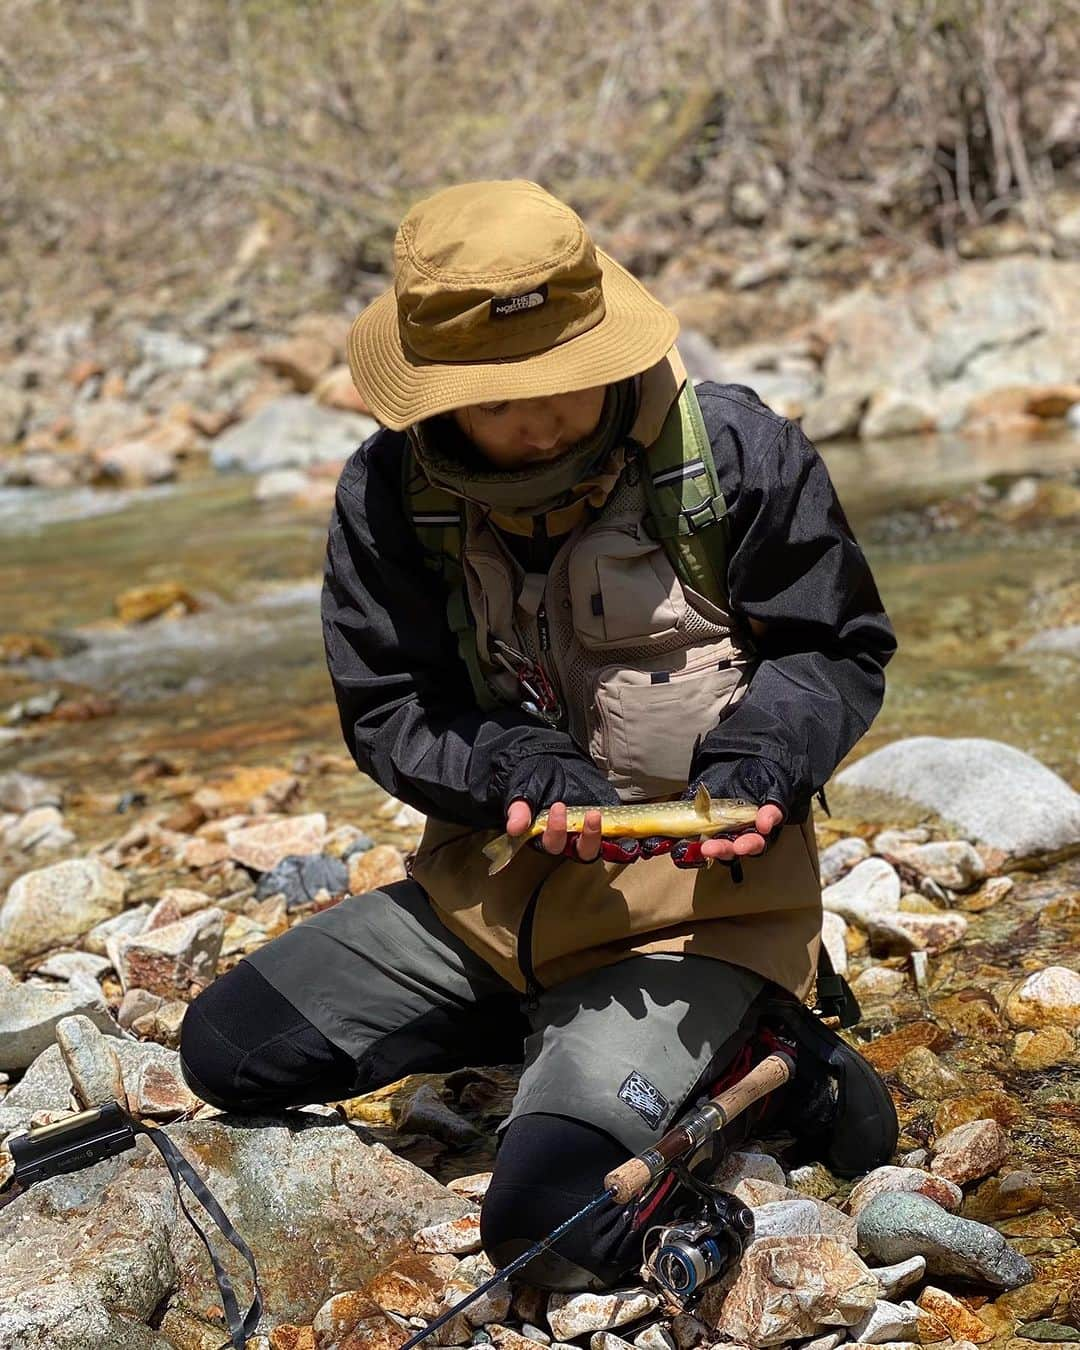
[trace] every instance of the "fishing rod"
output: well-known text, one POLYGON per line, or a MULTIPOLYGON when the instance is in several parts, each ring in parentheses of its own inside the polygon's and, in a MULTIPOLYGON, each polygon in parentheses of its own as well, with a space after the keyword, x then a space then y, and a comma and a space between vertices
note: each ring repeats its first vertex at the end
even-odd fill
POLYGON ((663 1173, 693 1152, 757 1100, 782 1086, 794 1076, 794 1059, 784 1051, 776 1051, 761 1061, 735 1084, 693 1108, 656 1143, 611 1171, 604 1177, 604 1189, 573 1215, 565 1220, 549 1234, 501 1269, 451 1308, 405 1342, 400 1350, 413 1350, 488 1292, 552 1246, 574 1227, 598 1209, 610 1203, 623 1207, 641 1196, 663 1173))

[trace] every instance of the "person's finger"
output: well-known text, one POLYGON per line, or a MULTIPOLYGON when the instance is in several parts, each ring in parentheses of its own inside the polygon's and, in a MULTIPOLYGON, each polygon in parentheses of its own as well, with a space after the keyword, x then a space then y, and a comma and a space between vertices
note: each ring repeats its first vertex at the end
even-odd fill
POLYGON ((566 804, 562 802, 556 802, 549 808, 547 825, 542 835, 543 848, 548 852, 554 854, 563 854, 567 841, 567 811, 566 804))
POLYGON ((755 829, 757 833, 763 836, 767 835, 782 823, 784 815, 780 807, 771 802, 759 807, 755 822, 755 829))
POLYGON ((509 806, 506 819, 506 832, 514 837, 524 834, 529 828, 532 822, 532 812, 528 803, 523 799, 515 799, 509 806))
POLYGON ((585 813, 582 830, 576 844, 577 855, 584 862, 591 862, 599 855, 602 836, 602 812, 598 810, 590 810, 585 813))
POLYGON ((735 856, 732 839, 715 838, 702 841, 701 848, 702 857, 710 858, 721 861, 729 861, 735 856))
POLYGON ((738 857, 756 856, 762 854, 765 849, 765 839, 758 833, 751 831, 739 835, 732 842, 734 855, 738 857))

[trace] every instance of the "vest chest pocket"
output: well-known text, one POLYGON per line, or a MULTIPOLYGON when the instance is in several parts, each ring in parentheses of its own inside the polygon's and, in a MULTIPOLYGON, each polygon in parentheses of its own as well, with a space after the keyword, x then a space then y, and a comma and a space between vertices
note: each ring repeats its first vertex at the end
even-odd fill
MULTIPOLYGON (((682 792, 687 785, 693 748, 697 737, 712 729, 740 698, 748 678, 745 662, 732 659, 732 645, 727 641, 687 650, 683 667, 650 671, 612 666, 599 671, 589 721, 589 752, 600 768, 606 772, 625 800, 649 799, 682 792)), ((678 657, 666 661, 670 668, 678 657)))
POLYGON ((662 547, 639 530, 593 528, 584 534, 571 553, 568 564, 568 578, 575 631, 582 645, 591 651, 639 646, 670 639, 680 631, 687 607, 682 588, 662 547))

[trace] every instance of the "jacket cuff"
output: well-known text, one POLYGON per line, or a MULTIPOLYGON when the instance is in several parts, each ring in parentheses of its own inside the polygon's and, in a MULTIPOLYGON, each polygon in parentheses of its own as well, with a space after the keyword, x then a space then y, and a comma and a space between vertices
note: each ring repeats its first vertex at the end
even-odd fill
POLYGON ((703 782, 712 797, 745 799, 757 805, 772 803, 780 807, 786 819, 797 823, 805 820, 809 812, 812 790, 787 756, 740 752, 730 748, 712 748, 704 740, 692 762, 690 782, 691 790, 703 782))

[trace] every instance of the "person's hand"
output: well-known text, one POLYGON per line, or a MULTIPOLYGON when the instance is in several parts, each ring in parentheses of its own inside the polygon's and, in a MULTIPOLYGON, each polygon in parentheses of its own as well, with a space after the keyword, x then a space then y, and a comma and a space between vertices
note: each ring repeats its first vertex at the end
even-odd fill
POLYGON ((700 855, 703 859, 725 862, 759 855, 765 852, 771 834, 783 821, 784 815, 780 807, 772 803, 767 803, 758 809, 753 829, 745 831, 731 838, 719 837, 700 841, 700 855))
MULTIPOLYGON (((585 863, 594 862, 599 858, 618 863, 628 863, 636 860, 639 853, 636 840, 603 840, 602 835, 602 813, 601 809, 586 810, 582 829, 578 834, 567 830, 567 807, 565 802, 556 802, 549 808, 547 825, 542 835, 536 841, 543 851, 556 856, 568 856, 585 863)), ((509 805, 506 821, 506 832, 514 838, 526 833, 532 824, 533 814, 528 802, 518 798, 509 805)))

